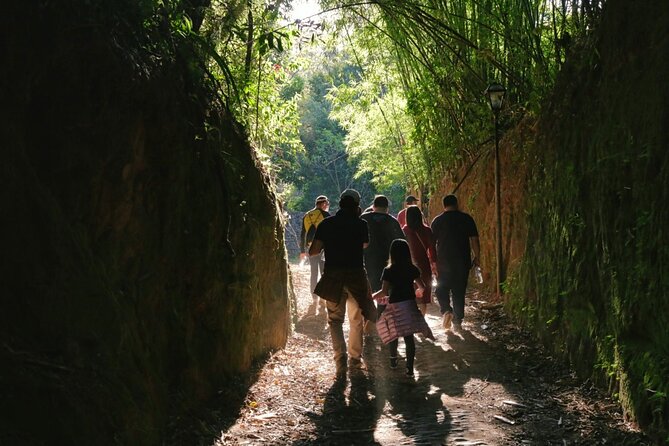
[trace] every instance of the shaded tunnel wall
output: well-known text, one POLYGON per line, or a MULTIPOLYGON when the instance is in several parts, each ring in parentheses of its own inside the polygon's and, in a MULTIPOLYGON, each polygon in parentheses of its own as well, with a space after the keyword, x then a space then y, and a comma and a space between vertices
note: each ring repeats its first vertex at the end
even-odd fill
MULTIPOLYGON (((502 178, 503 256, 507 270, 506 297, 507 309, 551 348, 571 363, 583 378, 591 378, 620 400, 627 418, 637 422, 659 443, 669 442, 669 330, 669 243, 666 227, 669 217, 669 124, 669 90, 663 87, 669 77, 669 38, 669 2, 641 3, 607 0, 599 27, 570 50, 566 64, 537 121, 528 118, 512 128, 506 128, 501 142, 502 178)), ((482 260, 492 286, 495 272, 494 166, 492 150, 479 160, 457 193, 462 203, 478 222, 482 240, 482 260)), ((440 199, 464 177, 465 169, 453 178, 447 178, 429 205, 432 216, 441 211, 440 199)))
POLYGON ((197 407, 234 373, 248 369, 254 359, 285 344, 290 327, 288 277, 282 227, 274 194, 243 134, 224 107, 218 104, 199 64, 197 49, 171 37, 157 44, 135 34, 142 19, 140 9, 131 2, 115 4, 113 8, 129 8, 115 16, 93 2, 44 3, 14 2, 2 18, 0 36, 3 65, 0 134, 2 142, 2 289, 0 305, 0 444, 158 444, 169 413, 197 407))
POLYGON ((669 419, 669 307, 669 242, 665 228, 669 217, 669 157, 666 150, 669 145, 669 90, 662 88, 669 74, 668 3, 632 3, 619 0, 609 0, 605 6, 600 27, 575 53, 564 69, 539 122, 539 134, 531 156, 533 163, 528 199, 528 245, 515 288, 514 308, 518 315, 533 325, 541 335, 562 350, 583 376, 591 375, 619 398, 628 417, 640 423, 656 438, 668 441, 669 419))

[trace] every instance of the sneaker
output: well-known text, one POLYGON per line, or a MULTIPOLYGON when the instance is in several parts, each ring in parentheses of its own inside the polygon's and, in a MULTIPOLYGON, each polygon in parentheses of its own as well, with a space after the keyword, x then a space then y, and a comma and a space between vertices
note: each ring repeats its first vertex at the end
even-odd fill
POLYGON ((413 368, 407 368, 405 374, 408 377, 412 377, 414 376, 414 372, 413 368))
POLYGON ((390 357, 390 367, 391 369, 395 369, 397 367, 398 361, 398 357, 390 357))
POLYGON ((442 325, 445 330, 450 330, 453 317, 453 313, 451 312, 447 312, 443 314, 442 325))

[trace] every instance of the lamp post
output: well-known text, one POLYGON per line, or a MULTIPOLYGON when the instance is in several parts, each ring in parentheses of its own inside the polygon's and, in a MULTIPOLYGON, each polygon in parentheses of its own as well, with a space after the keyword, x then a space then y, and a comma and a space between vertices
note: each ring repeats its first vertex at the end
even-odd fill
POLYGON ((500 173, 499 150, 498 119, 499 113, 501 109, 506 90, 503 86, 497 83, 492 83, 487 87, 486 92, 492 110, 494 115, 495 135, 495 201, 496 223, 496 270, 497 280, 496 289, 498 297, 502 296, 501 285, 504 281, 503 267, 502 248, 501 208, 500 197, 500 173))

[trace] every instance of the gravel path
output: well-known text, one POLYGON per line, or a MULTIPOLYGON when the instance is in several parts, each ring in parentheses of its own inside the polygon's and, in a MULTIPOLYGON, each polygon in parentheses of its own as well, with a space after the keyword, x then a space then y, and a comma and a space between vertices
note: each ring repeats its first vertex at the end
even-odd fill
POLYGON ((589 384, 580 382, 564 365, 547 356, 529 336, 510 323, 500 306, 490 305, 474 289, 467 297, 466 320, 460 333, 447 333, 441 328, 437 305, 432 305, 426 319, 436 337, 435 341, 417 339, 415 378, 405 377, 403 363, 394 370, 389 369, 387 347, 374 335, 366 336, 364 356, 367 368, 364 372, 350 372, 346 382, 337 382, 324 307, 312 304, 308 288, 308 268, 292 265, 292 274, 298 301, 298 322, 286 348, 269 357, 250 375, 222 391, 217 405, 197 420, 198 432, 174 438, 173 444, 240 445, 451 445, 462 446, 485 445, 639 445, 650 444, 633 426, 623 420, 618 405, 589 384))

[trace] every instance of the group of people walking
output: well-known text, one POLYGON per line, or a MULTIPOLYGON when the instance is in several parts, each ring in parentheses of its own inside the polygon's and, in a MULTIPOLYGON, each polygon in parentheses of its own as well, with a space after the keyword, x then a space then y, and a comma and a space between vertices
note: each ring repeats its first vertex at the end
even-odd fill
POLYGON ((470 268, 474 265, 478 266, 480 250, 477 227, 472 217, 458 209, 457 197, 449 194, 443 198, 444 211, 428 227, 415 195, 406 197, 405 206, 396 219, 389 214, 389 200, 383 195, 376 196, 370 209, 362 214, 360 193, 348 188, 339 197, 339 209, 335 215, 329 215, 329 200, 324 196, 318 197, 314 208, 304 215, 300 244, 302 256, 309 256, 311 267, 311 291, 315 302, 320 298, 325 300, 338 377, 345 377, 348 368, 362 368, 363 334, 365 323, 375 323, 382 340, 389 345, 390 367, 395 368, 398 363, 398 338, 404 338, 406 354, 406 374, 412 377, 415 352, 414 332, 429 337, 433 336, 423 317, 432 298, 433 278, 437 280, 435 292, 442 316, 442 326, 447 330, 459 327, 464 319, 465 292, 470 268), (348 347, 343 332, 343 323, 347 313, 350 327, 348 347))

